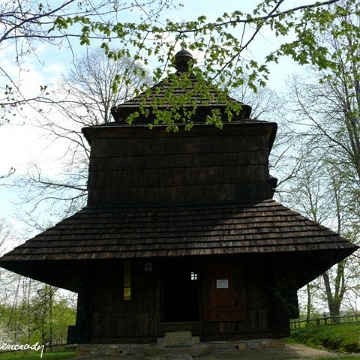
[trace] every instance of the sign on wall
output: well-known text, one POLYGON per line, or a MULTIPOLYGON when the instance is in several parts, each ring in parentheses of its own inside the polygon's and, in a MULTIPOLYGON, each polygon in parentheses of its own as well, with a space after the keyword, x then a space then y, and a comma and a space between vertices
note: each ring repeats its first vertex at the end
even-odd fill
POLYGON ((216 281, 216 288, 221 289, 229 288, 229 284, 228 279, 219 279, 217 280, 216 281))

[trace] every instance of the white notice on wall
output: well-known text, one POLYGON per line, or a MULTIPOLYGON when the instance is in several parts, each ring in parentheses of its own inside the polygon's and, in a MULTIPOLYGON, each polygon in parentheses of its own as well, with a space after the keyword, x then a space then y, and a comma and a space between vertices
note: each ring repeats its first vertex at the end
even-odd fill
POLYGON ((220 289, 221 288, 227 288, 229 287, 228 280, 229 279, 219 279, 221 280, 216 280, 216 287, 220 289))

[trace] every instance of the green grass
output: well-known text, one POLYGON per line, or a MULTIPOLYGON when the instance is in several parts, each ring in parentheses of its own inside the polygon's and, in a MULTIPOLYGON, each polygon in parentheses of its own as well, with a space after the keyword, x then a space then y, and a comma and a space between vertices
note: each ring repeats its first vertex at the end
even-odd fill
MULTIPOLYGON (((37 351, 26 351, 28 352, 21 351, 2 353, 0 353, 0 359, 3 360, 35 360, 39 360, 41 355, 41 350, 37 351)), ((47 360, 57 360, 66 359, 70 358, 75 357, 75 352, 44 352, 43 355, 42 359, 47 360)))
POLYGON ((311 360, 327 360, 331 359, 342 360, 359 360, 360 358, 359 356, 347 355, 343 355, 345 356, 334 357, 336 358, 332 357, 331 358, 327 357, 322 357, 314 359, 311 360))
POLYGON ((342 360, 359 360, 360 358, 360 354, 358 355, 348 355, 340 356, 333 358, 335 357, 327 358, 329 357, 325 358, 324 357, 313 359, 308 359, 311 360, 327 360, 331 359, 342 360))
MULTIPOLYGON (((0 360, 36 360, 40 359, 40 353, 34 352, 30 352, 26 353, 21 351, 17 351, 19 352, 0 353, 0 360)), ((44 353, 42 359, 54 360, 58 360, 71 358, 75 357, 75 352, 55 352, 51 353, 44 353)), ((334 359, 339 360, 360 360, 360 353, 359 356, 346 355, 337 357, 334 359)), ((311 359, 314 360, 327 360, 331 358, 322 357, 321 358, 311 359)))
POLYGON ((326 349, 343 353, 360 353, 360 323, 353 323, 349 324, 327 325, 306 327, 292 331, 290 341, 301 343, 317 348, 322 347, 326 349))

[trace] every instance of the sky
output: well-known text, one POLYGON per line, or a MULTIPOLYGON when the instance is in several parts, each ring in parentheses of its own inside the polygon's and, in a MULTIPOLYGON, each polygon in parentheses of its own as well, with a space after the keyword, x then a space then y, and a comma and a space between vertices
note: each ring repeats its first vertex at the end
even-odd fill
MULTIPOLYGON (((60 144, 55 144, 36 123, 36 119, 40 115, 33 109, 26 107, 21 115, 14 116, 9 123, 0 127, 0 174, 6 174, 10 168, 15 168, 16 172, 11 179, 25 176, 31 164, 38 164, 49 175, 57 174, 61 165, 61 159, 64 149, 60 144)), ((56 89, 56 84, 62 74, 70 67, 74 54, 79 57, 84 51, 84 47, 75 46, 73 53, 66 51, 62 48, 43 44, 39 44, 36 51, 36 56, 27 56, 26 61, 23 65, 23 71, 19 72, 19 68, 14 63, 14 49, 10 46, 1 48, 1 65, 15 78, 20 75, 22 91, 27 95, 31 96, 37 93, 41 85, 46 85, 52 90, 56 89)), ((185 5, 181 9, 169 11, 163 14, 163 18, 169 18, 173 21, 182 21, 194 19, 205 13, 208 19, 214 20, 225 12, 231 12, 237 9, 243 12, 249 12, 258 1, 234 0, 223 0, 219 8, 219 0, 208 0, 205 8, 202 1, 186 0, 181 2, 185 5)), ((4 217, 18 225, 20 221, 15 217, 18 213, 19 195, 17 191, 11 187, 0 186, 0 218, 4 217)), ((282 59, 280 64, 272 66, 269 84, 270 88, 281 91, 288 75, 292 74, 296 68, 290 59, 282 59)), ((253 57, 261 57, 277 46, 278 40, 269 29, 263 29, 246 56, 253 57)), ((285 3, 290 7, 307 1, 295 1, 289 0, 285 3)), ((11 180, 6 182, 11 185, 11 180)), ((4 81, 1 77, 0 81, 4 81)))

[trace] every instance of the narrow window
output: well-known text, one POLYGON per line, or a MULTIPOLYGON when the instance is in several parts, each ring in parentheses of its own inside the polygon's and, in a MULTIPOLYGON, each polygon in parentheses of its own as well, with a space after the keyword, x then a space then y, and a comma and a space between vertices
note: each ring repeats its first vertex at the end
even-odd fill
POLYGON ((195 281, 198 279, 198 276, 197 272, 192 271, 190 274, 190 280, 195 281))
POLYGON ((129 261, 125 261, 124 268, 124 300, 131 300, 131 262, 129 261))

